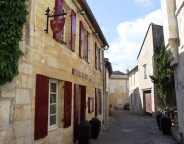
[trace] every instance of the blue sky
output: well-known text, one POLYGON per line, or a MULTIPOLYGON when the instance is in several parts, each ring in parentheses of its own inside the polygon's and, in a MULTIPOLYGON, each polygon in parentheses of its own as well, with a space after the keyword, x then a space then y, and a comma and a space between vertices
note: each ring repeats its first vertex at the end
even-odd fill
POLYGON ((91 9, 109 44, 109 50, 105 52, 105 57, 107 57, 111 63, 114 71, 119 70, 126 73, 126 68, 130 70, 137 65, 137 59, 136 59, 142 43, 149 24, 152 22, 156 24, 162 25, 162 16, 160 8, 160 0, 87 0, 88 3, 91 9))

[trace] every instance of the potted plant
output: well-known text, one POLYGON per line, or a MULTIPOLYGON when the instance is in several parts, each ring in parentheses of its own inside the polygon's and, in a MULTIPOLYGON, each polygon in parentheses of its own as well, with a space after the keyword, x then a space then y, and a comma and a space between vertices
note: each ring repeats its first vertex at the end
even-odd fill
POLYGON ((79 144, 90 144, 91 132, 91 126, 89 122, 90 121, 84 120, 82 121, 81 122, 78 126, 77 129, 77 139, 79 144))
POLYGON ((160 126, 163 134, 166 135, 170 135, 171 131, 171 118, 166 115, 162 115, 159 120, 160 120, 160 126))

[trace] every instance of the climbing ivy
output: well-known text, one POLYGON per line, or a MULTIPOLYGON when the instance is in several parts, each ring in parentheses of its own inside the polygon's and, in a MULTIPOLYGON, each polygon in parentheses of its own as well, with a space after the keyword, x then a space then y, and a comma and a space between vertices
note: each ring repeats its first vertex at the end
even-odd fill
POLYGON ((21 41, 22 36, 22 32, 23 26, 26 21, 26 17, 28 13, 27 9, 26 0, 1 0, 0 3, 0 83, 1 85, 6 83, 7 82, 11 82, 15 76, 19 74, 18 67, 18 62, 21 55, 23 54, 19 46, 19 42, 21 41))
POLYGON ((155 56, 155 63, 156 70, 154 76, 150 76, 150 77, 152 81, 156 86, 158 90, 158 93, 163 102, 164 105, 167 106, 171 106, 175 105, 175 95, 174 78, 174 72, 172 68, 170 66, 170 61, 166 51, 165 48, 164 44, 163 43, 160 45, 160 49, 159 53, 156 53, 155 56))

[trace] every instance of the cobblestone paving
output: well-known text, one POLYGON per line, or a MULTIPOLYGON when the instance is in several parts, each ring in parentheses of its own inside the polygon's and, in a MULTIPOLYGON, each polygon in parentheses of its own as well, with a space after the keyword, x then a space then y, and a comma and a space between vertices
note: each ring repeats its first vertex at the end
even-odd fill
POLYGON ((100 134, 98 138, 99 139, 94 140, 92 139, 90 144, 179 144, 174 138, 169 135, 163 135, 161 131, 157 128, 156 121, 155 119, 149 116, 144 116, 131 113, 128 111, 116 110, 113 117, 109 117, 107 123, 103 125, 102 125, 100 134))

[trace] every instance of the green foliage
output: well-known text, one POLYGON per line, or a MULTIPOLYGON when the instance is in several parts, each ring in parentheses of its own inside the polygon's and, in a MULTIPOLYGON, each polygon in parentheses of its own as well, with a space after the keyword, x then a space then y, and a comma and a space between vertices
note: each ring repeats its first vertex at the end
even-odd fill
POLYGON ((22 53, 21 49, 19 47, 19 43, 21 40, 22 36, 22 32, 23 26, 26 21, 26 17, 28 13, 27 9, 26 0, 1 0, 0 3, 0 84, 4 84, 7 82, 11 82, 14 77, 18 74, 18 61, 22 53))
POLYGON ((158 90, 158 93, 160 97, 163 101, 165 106, 171 106, 172 104, 172 99, 175 95, 174 78, 174 73, 171 67, 170 66, 170 62, 166 51, 165 48, 164 44, 161 44, 160 49, 160 53, 155 55, 156 65, 156 70, 154 76, 150 76, 151 79, 153 83, 157 86, 158 90))

